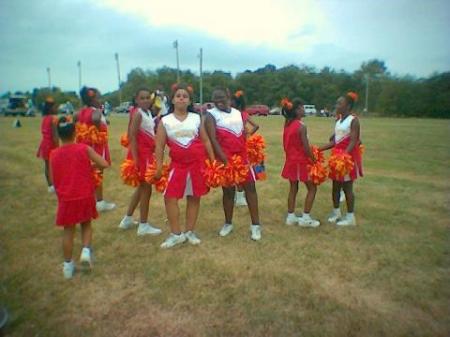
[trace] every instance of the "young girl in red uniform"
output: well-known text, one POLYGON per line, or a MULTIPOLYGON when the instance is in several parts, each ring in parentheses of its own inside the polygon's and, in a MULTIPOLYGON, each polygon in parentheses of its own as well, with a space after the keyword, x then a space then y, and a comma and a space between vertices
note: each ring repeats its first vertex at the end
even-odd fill
POLYGON ((308 171, 308 165, 315 162, 309 143, 307 135, 307 128, 301 120, 304 115, 304 109, 302 100, 297 98, 282 107, 282 113, 286 120, 285 121, 283 136, 283 145, 285 153, 285 163, 281 175, 290 182, 290 188, 288 198, 288 214, 286 220, 287 225, 297 224, 304 227, 316 227, 320 225, 320 221, 311 218, 310 214, 318 187, 311 181, 308 171), (295 207, 299 181, 304 183, 307 189, 307 194, 305 199, 303 215, 300 217, 295 216, 295 207))
MULTIPOLYGON (((100 95, 97 89, 91 88, 83 87, 80 92, 81 99, 85 105, 74 117, 74 121, 80 126, 88 127, 95 126, 98 131, 107 134, 107 122, 101 110, 101 102, 98 100, 100 95)), ((95 142, 88 137, 78 141, 90 146, 111 165, 111 162, 109 148, 107 138, 95 142)), ((96 196, 97 200, 96 207, 99 212, 108 211, 113 209, 117 206, 113 203, 108 202, 103 199, 103 183, 96 188, 96 196)))
POLYGON ((354 214, 354 203, 353 182, 359 176, 363 176, 361 152, 360 151, 360 124, 358 119, 352 112, 355 103, 358 97, 356 93, 350 92, 341 97, 337 100, 336 107, 336 111, 340 116, 336 122, 335 129, 331 142, 321 147, 320 150, 326 150, 332 148, 342 150, 351 155, 354 165, 350 173, 342 178, 332 177, 332 199, 334 208, 328 219, 329 222, 335 223, 339 226, 357 225, 354 214), (347 206, 347 214, 342 217, 339 205, 340 193, 343 188, 347 206))
MULTIPOLYGON (((248 164, 244 123, 241 112, 235 109, 230 107, 230 94, 228 90, 224 88, 216 88, 213 92, 212 97, 215 107, 207 111, 205 125, 215 153, 219 160, 226 164, 234 154, 240 156, 245 164, 248 164)), ((251 166, 249 172, 247 180, 242 184, 245 192, 252 223, 250 227, 251 234, 251 238, 256 241, 261 239, 261 228, 259 219, 258 200, 255 185, 255 174, 251 166)), ((227 236, 233 229, 232 221, 234 205, 235 186, 230 187, 223 187, 223 205, 225 217, 225 223, 219 233, 222 237, 227 236)))
POLYGON ((73 244, 76 224, 81 223, 82 250, 79 262, 92 266, 91 247, 92 233, 91 220, 97 217, 94 180, 92 173, 92 166, 91 161, 99 168, 103 169, 109 166, 108 162, 100 156, 90 147, 84 144, 75 144, 75 126, 68 117, 61 117, 58 122, 57 131, 63 145, 50 154, 50 168, 51 176, 58 200, 58 206, 56 218, 56 225, 64 228, 63 239, 63 248, 64 258, 63 273, 65 278, 72 278, 75 268, 72 258, 73 244))
POLYGON ((155 178, 159 179, 162 173, 163 155, 166 142, 170 150, 169 154, 171 159, 168 183, 164 195, 166 210, 171 232, 170 236, 162 243, 161 248, 169 248, 188 240, 193 246, 201 242, 194 231, 198 215, 200 203, 200 197, 209 192, 202 173, 207 154, 210 160, 214 161, 214 154, 200 115, 191 111, 192 93, 192 87, 177 83, 172 90, 171 107, 168 114, 163 116, 158 126, 156 140, 156 171, 155 178), (186 222, 186 231, 182 233, 179 221, 179 211, 178 200, 187 197, 186 222))
POLYGON ((44 160, 45 168, 45 175, 48 186, 48 193, 55 193, 54 187, 51 182, 49 175, 49 156, 51 151, 58 147, 58 139, 55 121, 55 116, 57 113, 57 105, 52 97, 48 97, 45 101, 42 108, 42 113, 43 117, 41 125, 41 129, 42 139, 36 156, 44 160))
MULTIPOLYGON (((248 137, 252 135, 259 129, 259 125, 256 123, 254 121, 246 111, 246 104, 244 96, 244 92, 242 90, 238 90, 231 98, 231 107, 232 107, 240 111, 242 115, 246 137, 248 137)), ((247 206, 246 198, 245 197, 245 193, 242 186, 237 186, 234 201, 236 206, 247 206)))
POLYGON ((133 160, 138 170, 140 183, 137 191, 133 194, 128 213, 121 223, 122 228, 133 222, 130 211, 133 211, 132 206, 137 205, 135 198, 135 194, 137 193, 140 206, 140 221, 137 232, 139 236, 148 234, 157 235, 161 233, 160 229, 155 227, 148 223, 149 204, 152 191, 151 185, 145 181, 145 173, 148 166, 154 161, 155 139, 155 131, 156 125, 150 109, 152 104, 151 94, 149 90, 145 88, 141 88, 137 92, 135 97, 136 107, 131 117, 131 121, 128 132, 130 144, 129 158, 133 160))

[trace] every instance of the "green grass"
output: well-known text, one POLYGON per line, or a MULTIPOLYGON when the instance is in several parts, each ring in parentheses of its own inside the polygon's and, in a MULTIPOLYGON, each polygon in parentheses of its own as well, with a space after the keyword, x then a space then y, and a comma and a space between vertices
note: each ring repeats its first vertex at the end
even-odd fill
MULTIPOLYGON (((268 180, 257 184, 261 217, 264 228, 262 242, 250 242, 248 230, 250 221, 247 209, 235 209, 236 230, 228 237, 219 239, 217 232, 223 221, 220 191, 214 190, 203 199, 197 228, 203 243, 199 247, 183 246, 166 252, 158 248, 168 231, 164 224, 165 214, 161 195, 155 192, 150 205, 150 221, 165 229, 164 236, 138 238, 134 230, 120 231, 117 226, 125 211, 132 189, 121 183, 118 170, 124 152, 119 143, 119 136, 127 128, 126 116, 114 116, 110 128, 113 166, 105 176, 105 197, 117 203, 118 210, 102 215, 94 224, 95 268, 91 274, 78 273, 72 281, 66 281, 62 278, 60 232, 54 225, 56 198, 47 193, 43 173, 43 163, 34 156, 40 139, 38 118, 22 118, 23 128, 13 130, 11 118, 1 118, 0 164, 0 302, 7 306, 11 315, 6 336, 446 336, 450 328, 448 305, 450 297, 449 257, 450 123, 446 120, 365 118, 361 120, 363 140, 366 147, 364 162, 366 176, 355 183, 357 227, 341 229, 325 223, 326 216, 330 210, 330 183, 320 185, 312 213, 323 222, 319 229, 309 230, 284 225, 288 183, 279 177, 284 157, 281 145, 282 119, 277 116, 257 119, 268 145, 268 180)), ((333 129, 333 119, 309 117, 306 121, 311 142, 317 144, 326 142, 333 129)), ((305 194, 303 187, 299 195, 299 213, 305 194)), ((78 236, 74 254, 78 256, 80 245, 78 236)))

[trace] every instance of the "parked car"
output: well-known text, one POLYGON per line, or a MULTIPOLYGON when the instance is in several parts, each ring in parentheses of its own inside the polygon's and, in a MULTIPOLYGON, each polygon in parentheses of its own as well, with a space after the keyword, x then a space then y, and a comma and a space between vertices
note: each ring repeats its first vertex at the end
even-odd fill
POLYGON ((214 107, 214 103, 212 102, 207 102, 202 105, 199 104, 201 103, 194 103, 193 108, 194 106, 194 110, 198 113, 205 113, 207 109, 208 110, 211 109, 214 107))
POLYGON ((246 112, 251 116, 255 115, 258 116, 268 116, 269 114, 269 107, 265 105, 252 105, 248 107, 247 106, 246 112))
POLYGON ((128 101, 127 102, 123 102, 118 106, 114 108, 114 112, 119 113, 128 113, 130 106, 131 108, 132 103, 128 101))
POLYGON ((8 99, 8 104, 4 112, 5 116, 9 116, 10 115, 15 116, 19 115, 21 116, 25 116, 27 115, 28 107, 27 101, 28 101, 27 97, 23 95, 13 95, 8 99))
POLYGON ((316 115, 317 111, 315 105, 304 105, 305 116, 314 115, 316 115))
POLYGON ((275 107, 273 108, 269 111, 270 116, 271 115, 281 115, 281 108, 279 107, 275 107))

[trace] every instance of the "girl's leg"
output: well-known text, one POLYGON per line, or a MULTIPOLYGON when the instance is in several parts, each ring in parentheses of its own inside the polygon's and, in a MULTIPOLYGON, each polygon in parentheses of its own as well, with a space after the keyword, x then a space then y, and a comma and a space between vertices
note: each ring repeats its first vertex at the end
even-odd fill
POLYGON ((259 225, 260 223, 259 214, 258 203, 258 199, 255 184, 254 182, 250 182, 243 185, 245 192, 247 201, 250 214, 252 223, 254 225, 259 225))
POLYGON ((307 194, 305 200, 304 209, 304 213, 309 214, 312 208, 316 193, 317 189, 317 186, 312 183, 312 181, 308 181, 304 183, 307 188, 307 194))
POLYGON ((232 187, 222 188, 223 192, 223 206, 225 218, 225 224, 231 224, 232 222, 234 206, 235 186, 232 187))
POLYGON ((139 186, 140 204, 140 223, 148 223, 149 204, 152 192, 152 188, 150 184, 144 182, 139 186))
POLYGON ((333 210, 329 216, 328 218, 328 222, 330 222, 335 223, 340 217, 341 219, 340 204, 340 194, 342 187, 342 183, 338 181, 333 180, 332 185, 332 194, 333 210))
POLYGON ((49 187, 52 186, 52 183, 50 179, 49 172, 49 160, 44 160, 44 171, 47 183, 49 187))
POLYGON ((334 209, 335 209, 339 208, 340 198, 340 192, 342 188, 342 183, 338 181, 333 180, 332 185, 332 197, 333 205, 334 209))
POLYGON ((89 221, 81 223, 81 233, 82 243, 83 247, 90 248, 92 240, 92 228, 91 221, 89 221))
POLYGON ((354 207, 355 199, 353 191, 353 181, 348 181, 343 183, 343 189, 345 194, 347 207, 347 212, 349 213, 353 213, 354 211, 354 207))
POLYGON ((75 225, 71 226, 64 227, 63 238, 62 242, 63 248, 63 252, 65 261, 68 262, 72 260, 73 245, 75 229, 75 225))
MULTIPOLYGON (((98 202, 103 200, 103 180, 102 178, 102 182, 98 187, 97 186, 95 191, 97 203, 98 202)), ((101 176, 103 179, 103 170, 99 170, 101 176)))
POLYGON ((186 217, 186 232, 193 231, 194 231, 196 222, 197 221, 200 205, 200 198, 198 197, 191 196, 187 196, 186 217))
POLYGON ((172 233, 177 235, 181 233, 181 230, 179 222, 179 211, 178 200, 175 198, 165 198, 165 206, 168 219, 170 227, 172 233))
POLYGON ((290 181, 290 188, 288 196, 288 213, 295 213, 296 197, 298 193, 298 181, 290 181))
POLYGON ((132 216, 140 201, 141 196, 140 195, 140 187, 136 188, 131 197, 131 198, 127 211, 127 216, 132 216))

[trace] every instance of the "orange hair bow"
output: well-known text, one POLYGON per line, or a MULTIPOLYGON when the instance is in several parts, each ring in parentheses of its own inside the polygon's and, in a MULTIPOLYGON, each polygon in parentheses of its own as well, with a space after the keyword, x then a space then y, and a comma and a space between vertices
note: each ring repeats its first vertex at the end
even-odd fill
POLYGON ((348 92, 347 95, 349 97, 354 101, 352 102, 357 102, 358 100, 358 94, 354 92, 348 92))
POLYGON ((287 98, 283 98, 281 101, 281 106, 286 109, 291 110, 293 106, 293 103, 287 98))

